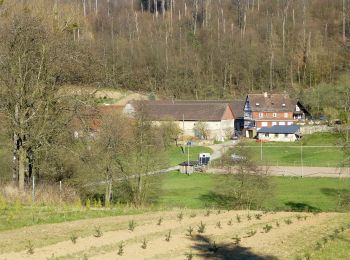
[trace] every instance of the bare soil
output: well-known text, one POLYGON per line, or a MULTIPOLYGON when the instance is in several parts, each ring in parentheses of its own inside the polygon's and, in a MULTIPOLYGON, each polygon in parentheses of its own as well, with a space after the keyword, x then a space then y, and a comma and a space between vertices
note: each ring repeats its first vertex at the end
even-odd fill
POLYGON ((251 211, 222 211, 212 210, 209 216, 202 210, 173 210, 173 211, 153 213, 134 216, 111 217, 98 219, 77 221, 59 224, 41 225, 0 233, 0 259, 81 259, 85 258, 92 259, 186 259, 189 254, 193 255, 193 259, 262 259, 267 258, 292 259, 300 252, 309 247, 324 235, 350 220, 349 214, 335 213, 321 213, 316 215, 309 213, 293 213, 289 212, 267 213, 251 211), (25 247, 28 239, 34 244, 34 254, 29 255, 25 247), (94 237, 95 229, 99 225, 104 234, 100 237, 94 237), (69 236, 73 233, 79 235, 76 244, 72 243, 69 236), (131 220, 135 220, 136 228, 132 231, 128 230, 128 225, 131 220), (204 233, 198 233, 198 227, 201 222, 206 225, 204 233), (241 239, 239 244, 235 246, 233 238, 237 235, 241 239), (118 254, 119 246, 123 242, 123 255, 118 254), (270 224, 273 228, 267 232, 262 228, 270 224), (191 225, 194 233, 189 237, 188 230, 191 225), (250 236, 246 233, 250 231, 256 231, 256 235, 250 236), (147 242, 147 248, 141 247, 145 238, 147 242), (170 230, 171 234, 169 241, 165 239, 170 230), (261 219, 255 218, 256 214, 262 214, 261 219), (179 214, 183 212, 183 219, 179 220, 179 214), (157 224, 160 217, 162 217, 162 224, 157 224), (240 216, 241 221, 237 223, 237 215, 240 216), (287 224, 288 218, 293 223, 287 224), (10 246, 17 243, 17 247, 10 246), (302 216, 298 220, 297 215, 302 216), (250 214, 251 219, 247 220, 250 214))

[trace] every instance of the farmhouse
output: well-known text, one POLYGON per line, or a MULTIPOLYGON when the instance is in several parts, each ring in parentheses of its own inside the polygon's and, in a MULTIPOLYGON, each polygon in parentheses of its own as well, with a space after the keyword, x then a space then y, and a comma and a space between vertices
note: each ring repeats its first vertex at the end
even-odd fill
POLYGON ((131 101, 125 106, 123 112, 131 116, 138 110, 142 109, 154 123, 158 124, 163 121, 175 121, 182 130, 184 135, 201 137, 195 132, 195 127, 199 122, 203 122, 205 124, 208 131, 208 138, 222 141, 223 140, 228 137, 232 137, 235 131, 235 126, 237 131, 241 130, 243 127, 243 106, 244 102, 239 100, 235 101, 216 101, 131 101))
POLYGON ((244 107, 244 122, 245 136, 251 138, 255 136, 256 131, 264 127, 283 126, 287 126, 294 125, 296 122, 303 121, 309 117, 310 115, 306 109, 297 101, 290 98, 288 94, 269 94, 266 92, 263 94, 249 94, 246 99, 244 107))
POLYGON ((257 133, 257 138, 262 141, 275 141, 288 142, 292 142, 298 140, 301 136, 300 131, 300 127, 298 126, 293 125, 289 126, 280 126, 274 125, 276 126, 268 127, 264 127, 258 130, 257 133))

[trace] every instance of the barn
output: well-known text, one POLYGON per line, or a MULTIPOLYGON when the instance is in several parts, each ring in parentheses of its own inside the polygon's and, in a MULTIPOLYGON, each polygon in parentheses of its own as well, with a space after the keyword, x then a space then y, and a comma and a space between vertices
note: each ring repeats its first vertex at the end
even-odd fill
POLYGON ((130 101, 124 108, 123 112, 128 115, 132 116, 137 111, 142 108, 142 109, 156 125, 164 121, 173 121, 178 124, 179 128, 183 130, 183 134, 187 136, 195 136, 199 137, 195 130, 195 126, 200 122, 204 123, 208 130, 208 139, 222 141, 233 136, 235 131, 235 118, 234 107, 237 108, 237 113, 242 118, 243 111, 243 102, 238 103, 242 106, 236 105, 234 106, 232 101, 130 101))

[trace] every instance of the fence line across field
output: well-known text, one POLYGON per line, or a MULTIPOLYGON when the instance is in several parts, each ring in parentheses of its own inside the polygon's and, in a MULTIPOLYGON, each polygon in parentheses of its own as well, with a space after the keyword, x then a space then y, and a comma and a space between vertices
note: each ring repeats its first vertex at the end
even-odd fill
MULTIPOLYGON (((263 147, 274 148, 299 148, 300 150, 300 147, 307 148, 341 148, 344 146, 306 146, 302 145, 298 146, 294 145, 296 146, 279 146, 267 145, 263 145, 263 147)), ((245 146, 243 147, 252 148, 260 148, 260 144, 259 146, 245 146)))

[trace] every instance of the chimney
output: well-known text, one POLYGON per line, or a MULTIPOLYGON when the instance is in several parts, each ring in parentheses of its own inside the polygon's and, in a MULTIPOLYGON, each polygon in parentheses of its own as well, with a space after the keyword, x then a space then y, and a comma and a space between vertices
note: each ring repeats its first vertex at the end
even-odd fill
POLYGON ((267 98, 268 97, 268 93, 266 92, 264 92, 264 97, 267 98))

